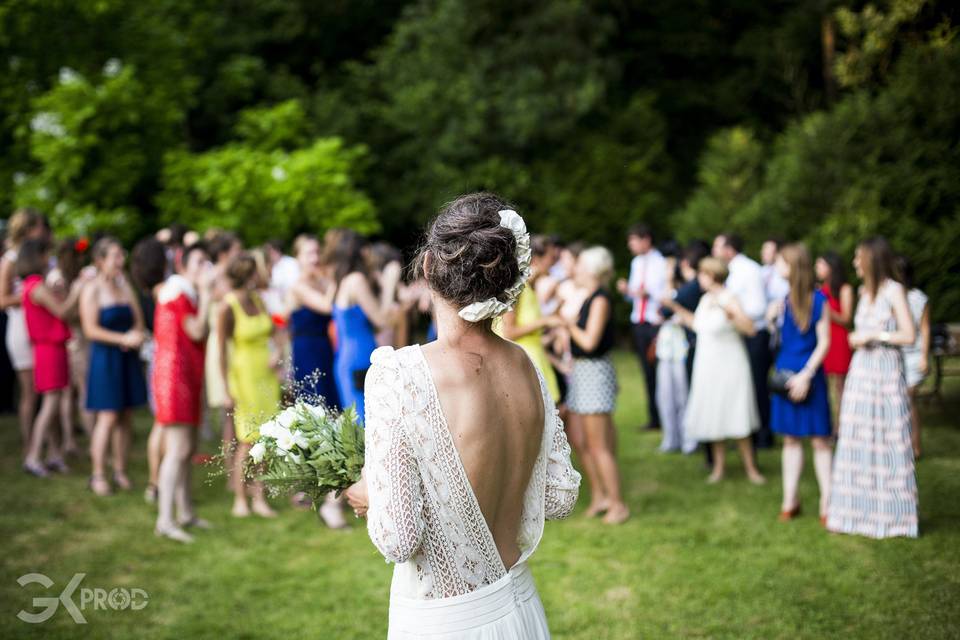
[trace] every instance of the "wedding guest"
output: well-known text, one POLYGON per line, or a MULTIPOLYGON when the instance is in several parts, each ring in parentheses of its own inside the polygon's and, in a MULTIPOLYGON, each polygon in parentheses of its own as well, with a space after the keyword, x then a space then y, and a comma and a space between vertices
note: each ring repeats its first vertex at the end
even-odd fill
POLYGON ((287 293, 287 306, 290 311, 289 317, 295 390, 297 395, 311 402, 321 402, 327 407, 338 410, 340 406, 334 375, 334 349, 329 337, 335 285, 321 261, 321 247, 316 237, 308 235, 300 235, 294 243, 294 254, 299 264, 299 278, 287 293))
POLYGON ((535 290, 538 280, 546 276, 549 265, 549 246, 545 236, 532 236, 531 241, 531 273, 520 295, 514 308, 503 315, 501 321, 494 321, 494 329, 497 334, 520 345, 527 353, 543 375, 554 402, 559 402, 559 389, 555 373, 547 356, 543 341, 544 329, 561 325, 562 321, 557 315, 542 316, 535 290))
POLYGON ((283 305, 287 292, 299 280, 299 264, 295 257, 286 254, 283 243, 276 239, 271 239, 266 242, 261 250, 265 259, 265 267, 267 274, 267 282, 266 291, 262 294, 266 305, 271 314, 281 313, 283 305))
POLYGON ((723 287, 729 271, 723 261, 713 258, 704 258, 699 265, 697 278, 704 293, 694 314, 674 302, 670 307, 697 335, 697 345, 690 391, 684 421, 685 435, 701 442, 710 442, 713 452, 713 469, 706 482, 713 484, 723 479, 725 471, 725 440, 736 440, 748 478, 753 484, 764 484, 765 480, 756 467, 750 436, 759 427, 759 417, 751 383, 749 361, 742 336, 752 336, 756 330, 754 322, 744 311, 735 295, 723 287))
MULTIPOLYGON (((156 313, 155 299, 158 290, 166 278, 170 267, 167 256, 167 247, 154 236, 148 236, 137 242, 131 254, 130 265, 131 278, 136 286, 146 328, 146 340, 140 350, 141 358, 146 361, 147 396, 152 412, 156 415, 155 395, 153 389, 153 365, 155 350, 153 323, 156 313)), ((163 452, 163 429, 155 417, 147 442, 148 482, 144 492, 144 500, 151 504, 156 503, 159 469, 163 452)), ((176 262, 181 264, 179 253, 176 262)))
POLYGON ((657 364, 657 392, 656 403, 662 426, 662 439, 659 449, 663 453, 678 451, 688 454, 696 450, 698 442, 684 435, 683 421, 688 394, 687 362, 689 347, 686 331, 679 317, 675 316, 666 306, 679 297, 679 291, 686 285, 685 276, 690 274, 689 262, 685 273, 674 257, 667 257, 671 276, 660 311, 663 318, 656 342, 657 364))
POLYGON ((61 298, 44 280, 50 265, 49 244, 44 240, 27 240, 18 248, 17 275, 23 281, 22 306, 27 331, 33 348, 34 372, 33 386, 42 399, 40 409, 33 426, 29 448, 24 463, 24 470, 37 477, 46 477, 49 469, 63 473, 68 470, 57 438, 50 431, 60 412, 63 394, 69 387, 69 367, 66 344, 70 336, 70 329, 63 319, 76 307, 82 288, 77 283, 65 298, 61 298), (41 452, 45 442, 49 442, 47 463, 41 463, 41 452))
POLYGON ((196 449, 197 435, 202 415, 202 388, 204 373, 205 344, 212 274, 208 255, 204 246, 197 242, 184 249, 181 255, 179 272, 166 279, 157 292, 154 331, 156 346, 153 385, 156 407, 156 421, 160 426, 163 442, 157 489, 158 516, 155 529, 156 535, 184 543, 194 541, 184 527, 210 528, 208 522, 196 516, 191 497, 191 458, 196 449))
MULTIPOLYGON (((830 348, 824 362, 824 369, 832 389, 836 407, 841 406, 845 380, 850 364, 852 353, 849 342, 849 329, 852 325, 854 308, 854 290, 846 278, 846 270, 840 257, 835 252, 827 252, 820 256, 815 263, 817 278, 821 284, 821 289, 828 301, 828 308, 831 324, 830 348)), ((833 433, 836 435, 836 422, 833 433)))
MULTIPOLYGON (((80 327, 79 304, 64 318, 70 329, 71 336, 67 343, 70 378, 70 385, 63 395, 61 402, 61 425, 64 435, 63 447, 66 455, 70 455, 73 439, 73 416, 76 409, 79 413, 83 430, 88 438, 92 435, 95 415, 86 409, 86 381, 89 365, 89 345, 80 327)), ((96 275, 95 267, 85 264, 89 249, 89 241, 85 238, 76 238, 70 237, 59 242, 56 252, 57 271, 61 280, 63 293, 71 291, 73 286, 82 287, 96 275)))
POLYGON ((659 304, 665 290, 668 276, 663 256, 654 246, 653 234, 649 227, 643 224, 636 224, 627 233, 627 246, 633 257, 630 267, 629 280, 620 279, 617 283, 617 290, 631 301, 632 307, 630 318, 634 348, 640 362, 646 388, 649 423, 643 428, 656 430, 661 427, 656 405, 656 357, 653 348, 661 320, 659 313, 659 304))
POLYGON ((778 303, 783 301, 789 294, 789 284, 779 273, 776 267, 776 260, 784 243, 778 238, 768 238, 761 246, 761 274, 768 305, 772 302, 778 303))
POLYGON ((44 238, 47 232, 43 217, 34 209, 24 208, 14 212, 7 223, 7 248, 0 260, 0 305, 6 312, 7 317, 5 341, 6 350, 16 375, 19 395, 18 410, 22 449, 25 454, 31 440, 30 435, 36 409, 37 397, 33 384, 33 355, 22 309, 22 281, 16 274, 16 264, 19 248, 27 240, 44 238))
POLYGON ((213 264, 213 281, 210 300, 208 325, 209 329, 206 345, 204 387, 207 405, 210 410, 218 415, 224 456, 224 467, 227 471, 227 488, 232 491, 234 484, 232 479, 233 459, 233 443, 235 439, 233 413, 227 410, 227 392, 222 373, 220 359, 220 343, 218 329, 218 320, 224 297, 231 290, 230 281, 226 274, 228 266, 243 250, 242 244, 234 233, 222 231, 212 237, 208 243, 209 254, 213 264))
POLYGON ((835 455, 827 527, 831 531, 880 538, 899 536, 914 537, 918 536, 917 491, 911 435, 910 406, 900 348, 915 343, 916 332, 905 290, 895 279, 892 250, 885 239, 878 237, 859 243, 854 258, 854 267, 862 282, 850 343, 854 350, 840 413, 839 435, 835 455))
MULTIPOLYGON (((402 270, 402 256, 399 250, 384 242, 377 242, 368 245, 366 250, 368 266, 375 292, 379 295, 382 302, 393 305, 397 305, 403 295, 402 270)), ((380 329, 376 333, 376 341, 378 346, 388 345, 398 347, 407 345, 409 328, 406 314, 397 314, 393 325, 380 329)))
MULTIPOLYGON (((334 237, 333 245, 327 246, 325 260, 332 266, 337 289, 334 300, 333 315, 337 338, 337 351, 335 355, 335 378, 341 405, 345 408, 354 407, 361 422, 364 418, 364 404, 363 391, 366 372, 370 365, 370 356, 376 347, 375 329, 390 327, 396 319, 395 307, 392 302, 376 295, 364 256, 365 240, 353 230, 341 229, 334 237)), ((393 289, 395 283, 385 282, 380 293, 393 289)), ((400 278, 397 272, 388 277, 400 278)))
POLYGON ((236 517, 248 517, 251 512, 262 517, 275 517, 276 513, 267 502, 262 484, 257 481, 248 481, 244 473, 244 463, 254 442, 259 436, 259 424, 278 410, 280 399, 280 384, 275 368, 277 364, 270 348, 270 341, 274 331, 274 324, 257 290, 263 283, 256 260, 250 253, 242 253, 232 259, 225 273, 232 289, 224 296, 218 320, 218 330, 221 370, 226 391, 226 408, 234 412, 234 426, 238 443, 233 458, 234 500, 232 514, 236 517), (251 494, 251 503, 247 502, 248 488, 251 494))
POLYGON ((88 374, 86 407, 97 414, 91 444, 92 473, 89 486, 96 495, 103 496, 111 494, 111 486, 105 474, 107 449, 112 446, 113 480, 120 489, 127 490, 132 486, 126 472, 132 429, 132 410, 147 403, 146 387, 137 352, 145 340, 145 324, 136 294, 123 273, 125 254, 117 239, 107 236, 98 240, 93 249, 93 257, 97 272, 96 277, 83 288, 80 301, 81 325, 90 346, 90 365, 88 374))
POLYGON ((726 262, 729 276, 726 280, 726 290, 734 296, 743 312, 754 324, 754 331, 744 335, 748 353, 755 400, 760 421, 758 430, 753 437, 756 447, 769 449, 773 444, 773 437, 769 425, 770 402, 767 382, 772 361, 770 345, 770 334, 766 324, 767 296, 759 264, 743 254, 743 239, 736 235, 727 233, 716 236, 713 246, 713 256, 726 262))
POLYGON ((829 349, 831 336, 830 319, 824 294, 816 290, 813 267, 807 248, 801 244, 793 244, 782 248, 775 262, 778 273, 789 285, 788 298, 773 309, 779 316, 782 326, 779 352, 775 364, 777 372, 789 376, 785 383, 785 394, 773 394, 771 402, 771 424, 773 431, 783 436, 782 463, 783 498, 779 519, 787 522, 800 514, 801 506, 798 491, 803 465, 803 439, 809 438, 812 446, 815 473, 820 491, 819 511, 821 522, 825 524, 830 492, 830 479, 832 461, 831 422, 827 384, 822 364, 829 349))
POLYGON ((396 563, 391 594, 388 637, 394 638, 539 638, 549 637, 546 618, 527 563, 542 536, 544 520, 567 517, 576 500, 579 477, 570 465, 568 448, 545 386, 524 351, 491 333, 490 320, 522 281, 515 237, 526 236, 522 219, 497 197, 477 193, 448 204, 428 232, 418 270, 426 275, 435 301, 439 331, 437 342, 394 351, 386 346, 376 351, 366 388, 368 416, 365 478, 346 492, 359 515, 367 514, 370 537, 386 560, 396 563))
POLYGON ((907 291, 907 301, 917 334, 914 343, 902 347, 905 376, 911 408, 911 440, 915 458, 919 458, 921 451, 921 425, 917 402, 918 392, 929 370, 929 357, 931 338, 930 306, 927 295, 914 285, 914 273, 912 264, 906 257, 898 256, 895 266, 898 280, 907 291))
POLYGON ((613 257, 605 247, 592 247, 580 253, 575 270, 577 285, 588 293, 576 321, 566 321, 572 344, 573 366, 569 378, 569 388, 567 402, 570 412, 578 415, 584 429, 587 449, 597 468, 599 487, 591 487, 591 503, 587 511, 588 517, 607 512, 602 521, 607 524, 621 524, 629 518, 629 511, 622 498, 619 469, 615 457, 615 429, 612 418, 618 389, 616 373, 610 356, 615 340, 612 312, 612 299, 606 287, 613 274, 613 257))

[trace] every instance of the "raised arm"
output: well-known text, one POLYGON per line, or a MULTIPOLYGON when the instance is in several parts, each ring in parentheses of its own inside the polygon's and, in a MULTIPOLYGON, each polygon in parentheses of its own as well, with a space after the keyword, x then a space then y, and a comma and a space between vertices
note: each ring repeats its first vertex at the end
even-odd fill
POLYGON ((423 491, 416 459, 407 438, 402 420, 403 388, 399 367, 392 353, 383 360, 376 361, 369 370, 365 382, 365 459, 364 476, 366 480, 369 503, 367 514, 369 536, 376 547, 388 561, 400 563, 412 557, 420 549, 424 527, 422 515, 423 491))
POLYGON ((734 326, 739 333, 747 337, 753 337, 756 333, 756 329, 753 320, 746 314, 735 296, 730 296, 729 300, 721 306, 734 326))
POLYGON ((517 314, 515 310, 511 310, 502 316, 502 325, 503 337, 509 340, 514 341, 528 335, 547 328, 558 326, 562 322, 555 316, 545 316, 530 324, 522 325, 517 325, 517 314))
POLYGON ((381 330, 388 327, 394 322, 388 306, 383 304, 374 294, 367 280, 362 274, 357 273, 347 276, 343 282, 353 290, 355 300, 372 324, 381 330))
POLYGON ((41 283, 31 291, 30 297, 33 302, 44 307, 54 315, 63 320, 72 313, 78 304, 83 287, 77 286, 71 287, 70 291, 66 299, 62 300, 55 295, 46 284, 41 283))
POLYGON ((333 286, 329 286, 322 292, 303 281, 299 281, 290 289, 290 300, 288 306, 291 311, 301 305, 318 313, 328 314, 332 312, 335 290, 333 286))

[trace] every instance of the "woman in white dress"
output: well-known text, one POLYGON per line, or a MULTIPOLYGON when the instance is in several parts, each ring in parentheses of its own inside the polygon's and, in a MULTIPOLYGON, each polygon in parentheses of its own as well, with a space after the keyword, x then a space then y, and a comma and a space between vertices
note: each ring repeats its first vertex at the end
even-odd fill
POLYGON ((688 437, 711 444, 713 452, 713 469, 707 481, 713 484, 723 479, 725 464, 725 440, 737 441, 748 479, 755 484, 763 484, 765 480, 756 467, 750 435, 759 428, 760 421, 755 400, 748 357, 743 337, 755 333, 753 322, 745 314, 735 296, 723 287, 729 270, 719 259, 706 258, 699 263, 697 278, 704 293, 694 314, 672 301, 667 304, 686 325, 696 332, 697 338, 690 392, 683 426, 688 437))
POLYGON ((417 266, 429 284, 437 315, 438 339, 423 347, 379 348, 366 377, 366 462, 363 479, 346 493, 358 515, 367 515, 370 538, 388 561, 396 563, 391 590, 389 639, 423 638, 440 639, 549 638, 545 615, 527 563, 542 536, 544 519, 567 517, 576 502, 580 478, 572 467, 566 436, 543 378, 521 347, 497 337, 491 329, 491 320, 513 305, 529 274, 529 240, 522 219, 502 201, 489 193, 464 196, 446 206, 431 226, 417 266))

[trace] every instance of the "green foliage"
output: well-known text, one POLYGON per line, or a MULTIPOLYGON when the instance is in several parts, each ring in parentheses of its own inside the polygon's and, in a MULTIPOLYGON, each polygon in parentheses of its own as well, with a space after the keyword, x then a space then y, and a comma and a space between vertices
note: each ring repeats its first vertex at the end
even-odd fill
POLYGON ((269 109, 259 109, 243 112, 236 127, 244 141, 197 154, 181 150, 169 153, 165 162, 162 191, 156 200, 164 220, 181 222, 199 229, 214 227, 236 230, 249 242, 260 242, 273 237, 288 238, 299 232, 349 226, 365 234, 380 230, 372 202, 355 184, 366 155, 364 146, 346 146, 340 138, 323 138, 310 141, 303 147, 286 149, 302 140, 306 127, 303 110, 293 101, 269 109))
POLYGON ((182 124, 184 114, 179 106, 167 96, 152 90, 139 80, 134 68, 122 65, 119 60, 109 60, 98 78, 91 80, 68 68, 61 69, 58 84, 33 101, 33 110, 29 123, 22 123, 15 133, 28 148, 34 162, 33 171, 15 175, 15 202, 19 205, 31 205, 50 214, 55 230, 66 233, 88 233, 99 229, 130 238, 136 233, 137 211, 133 203, 140 189, 157 175, 161 153, 176 139, 177 127, 182 124))

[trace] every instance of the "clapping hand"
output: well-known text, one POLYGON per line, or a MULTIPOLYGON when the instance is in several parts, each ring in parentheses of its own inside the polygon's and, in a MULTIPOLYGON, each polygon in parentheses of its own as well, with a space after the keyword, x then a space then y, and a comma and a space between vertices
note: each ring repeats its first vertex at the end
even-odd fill
POLYGON ((623 295, 626 295, 628 291, 628 281, 624 278, 619 278, 616 283, 616 286, 619 293, 623 295))

